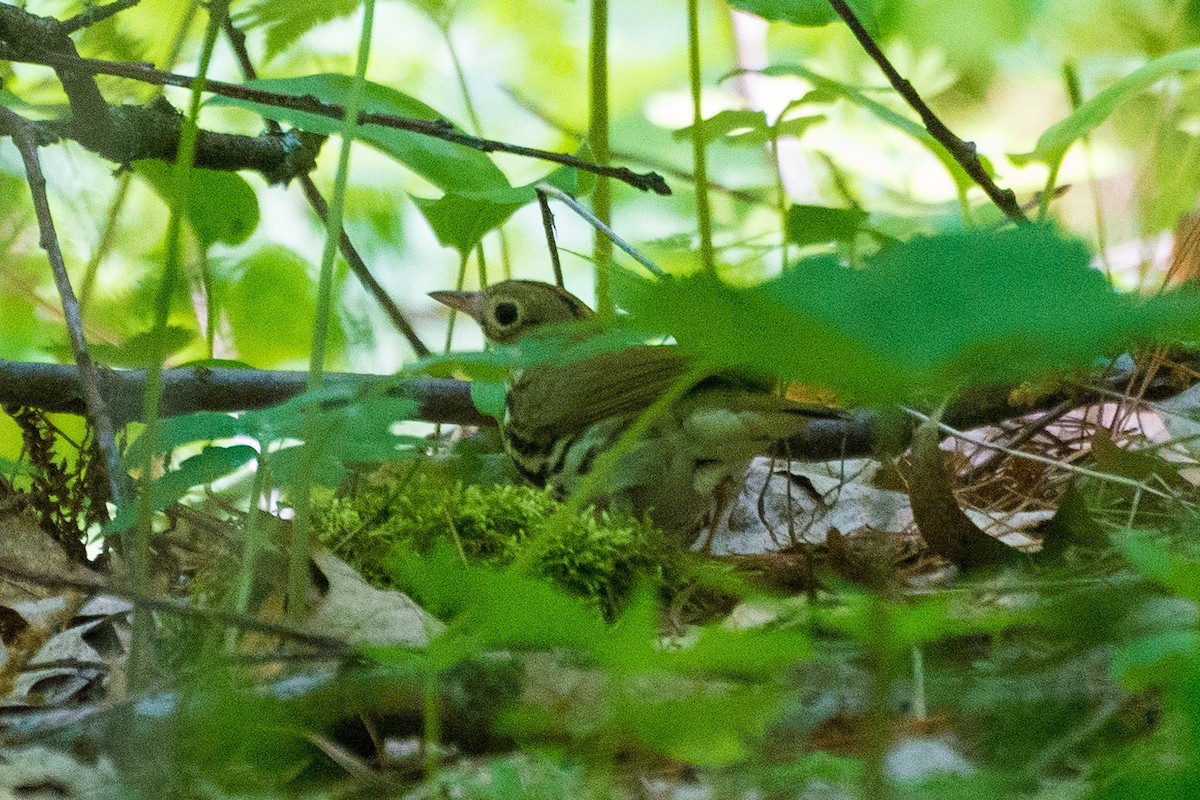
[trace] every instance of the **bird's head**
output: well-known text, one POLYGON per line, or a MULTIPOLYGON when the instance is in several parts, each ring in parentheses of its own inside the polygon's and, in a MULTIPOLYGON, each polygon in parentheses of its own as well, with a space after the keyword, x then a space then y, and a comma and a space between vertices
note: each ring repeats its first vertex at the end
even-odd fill
POLYGON ((494 284, 480 291, 437 291, 430 294, 435 300, 467 314, 477 321, 489 341, 500 344, 511 344, 540 326, 592 319, 596 313, 575 296, 557 286, 541 282, 522 280, 509 280, 494 284))

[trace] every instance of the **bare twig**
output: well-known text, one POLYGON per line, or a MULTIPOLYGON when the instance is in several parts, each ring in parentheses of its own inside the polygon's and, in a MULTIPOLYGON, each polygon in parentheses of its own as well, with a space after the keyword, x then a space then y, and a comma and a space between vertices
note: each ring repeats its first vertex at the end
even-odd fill
MULTIPOLYGON (((230 411, 264 408, 304 393, 308 373, 193 367, 164 370, 162 416, 171 416, 200 411, 230 411)), ((983 387, 969 392, 946 410, 945 423, 961 431, 1050 410, 1066 400, 1075 408, 1108 401, 1110 393, 1124 381, 1124 376, 1105 380, 1095 387, 1066 386, 1027 405, 1013 400, 1012 386, 983 387)), ((418 405, 413 417, 426 421, 485 427, 495 425, 495 420, 479 412, 471 401, 469 383, 450 379, 400 378, 378 375, 327 373, 326 384, 356 387, 384 383, 386 396, 410 398, 418 405)), ((56 412, 83 413, 88 409, 77 367, 0 360, 0 405, 28 406, 56 412)), ((844 419, 814 419, 803 433, 778 443, 776 452, 763 454, 802 460, 823 460, 855 457, 873 454, 880 432, 875 411, 857 409, 844 419)), ((99 370, 100 387, 118 424, 141 418, 145 372, 141 370, 99 370)), ((1161 370, 1142 398, 1143 403, 1177 395, 1188 387, 1173 370, 1161 370)), ((894 430, 893 421, 886 421, 889 446, 901 446, 908 433, 894 430)), ((1200 351, 1177 356, 1176 363, 1200 367, 1200 351)))
POLYGON ((553 213, 549 205, 548 198, 545 191, 539 187, 537 194, 546 238, 556 284, 560 288, 564 288, 564 281, 560 259, 555 236, 555 229, 553 213))
POLYGON ((56 232, 46 192, 46 182, 40 166, 37 137, 31 124, 11 110, 0 106, 0 120, 18 148, 23 159, 40 233, 39 242, 47 254, 61 302, 71 348, 87 403, 89 417, 96 430, 96 441, 104 457, 104 467, 112 501, 120 506, 124 497, 121 462, 115 439, 115 429, 104 397, 100 390, 95 366, 89 355, 79 304, 70 282, 56 232))
POLYGON ((68 34, 95 25, 125 10, 137 5, 140 0, 119 0, 104 6, 94 6, 72 18, 59 22, 58 27, 61 33, 68 34))
POLYGON ((924 101, 909 82, 901 76, 866 30, 845 0, 827 0, 836 12, 845 22, 868 55, 876 62, 898 94, 917 112, 929 133, 943 146, 1009 219, 1017 223, 1027 223, 1028 219, 1018 204, 1012 191, 998 187, 980 161, 975 145, 956 136, 940 119, 924 101))
POLYGON ((541 182, 536 186, 537 190, 553 196, 563 202, 577 214, 612 241, 618 247, 644 266, 649 271, 656 276, 663 277, 666 273, 659 267, 626 242, 609 227, 581 205, 569 194, 545 182, 541 182))
MULTIPOLYGON (((418 357, 427 357, 432 353, 419 337, 403 313, 374 276, 343 228, 340 235, 339 244, 340 251, 357 278, 384 310, 394 325, 406 339, 418 357)), ((245 44, 245 36, 227 15, 224 28, 245 77, 251 81, 258 76, 245 44)), ((322 223, 326 222, 328 207, 324 197, 308 173, 298 176, 305 196, 322 223)), ((276 133, 282 132, 278 122, 267 119, 268 129, 276 133)))
MULTIPOLYGON (((157 158, 174 161, 182 132, 182 116, 162 97, 144 106, 125 105, 111 108, 99 90, 92 72, 82 67, 74 42, 57 19, 33 15, 14 5, 0 2, 0 58, 52 65, 67 97, 71 113, 68 119, 32 122, 43 146, 60 138, 67 137, 124 167, 136 159, 157 158)), ((323 137, 305 132, 290 132, 283 135, 254 137, 200 131, 198 142, 196 166, 229 171, 252 169, 260 172, 272 183, 283 182, 312 168, 323 137)), ((120 2, 104 8, 120 10, 120 2)), ((191 78, 180 84, 190 89, 191 78)))
POLYGON ((239 629, 272 635, 318 647, 338 656, 349 656, 353 649, 345 640, 311 633, 286 625, 256 618, 251 616, 202 607, 148 595, 135 591, 114 586, 100 580, 88 580, 41 573, 7 559, 0 559, 0 574, 48 588, 72 590, 90 594, 108 595, 122 599, 142 608, 181 617, 204 620, 239 629))
MULTIPOLYGON (((195 367, 184 367, 162 371, 163 391, 160 412, 164 418, 202 410, 229 411, 264 408, 302 394, 306 387, 307 372, 195 367)), ((88 407, 76 366, 19 362, 0 359, 0 405, 26 406, 51 411, 82 414, 88 407)), ((419 405, 415 416, 426 421, 465 425, 495 426, 495 420, 474 408, 467 382, 448 379, 396 379, 390 376, 342 373, 327 373, 325 384, 355 386, 392 381, 388 395, 409 397, 419 405)), ((142 418, 145 370, 114 370, 98 369, 100 388, 115 422, 122 424, 142 418)))
MULTIPOLYGON (((502 86, 503 91, 519 106, 550 127, 581 142, 588 138, 584 132, 570 126, 553 115, 535 101, 509 86, 502 86)), ((610 156, 616 160, 639 164, 678 180, 695 185, 695 177, 691 172, 661 160, 652 158, 643 153, 615 149, 610 151, 610 156)), ((760 193, 730 187, 710 179, 709 184, 710 189, 749 204, 758 205, 771 205, 760 193)))
MULTIPOLYGON (((469 135, 458 130, 445 120, 426 120, 381 113, 363 113, 359 115, 359 125, 374 125, 408 131, 455 143, 484 152, 503 152, 555 163, 618 180, 641 190, 663 195, 671 194, 670 188, 658 173, 637 173, 624 167, 606 166, 568 154, 552 152, 469 135)), ((11 48, 0 55, 7 60, 47 65, 59 70, 123 77, 156 85, 167 85, 188 88, 194 82, 192 77, 157 70, 147 65, 122 63, 52 52, 15 51, 11 48)), ((289 95, 208 79, 203 89, 208 93, 276 107, 302 111, 336 119, 345 117, 342 105, 325 103, 311 96, 289 95)))

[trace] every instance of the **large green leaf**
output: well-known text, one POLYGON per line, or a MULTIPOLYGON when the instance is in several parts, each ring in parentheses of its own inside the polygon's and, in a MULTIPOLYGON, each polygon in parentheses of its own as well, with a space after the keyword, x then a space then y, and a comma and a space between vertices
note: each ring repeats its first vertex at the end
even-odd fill
MULTIPOLYGON (((186 216, 190 227, 204 248, 217 243, 236 245, 247 240, 259 223, 259 209, 255 192, 243 178, 232 172, 198 169, 193 169, 190 177, 186 216)), ((145 179, 165 201, 170 202, 173 190, 172 166, 157 158, 133 162, 132 170, 145 179)))
MULTIPOLYGON (((515 188, 484 152, 437 138, 378 125, 362 125, 358 130, 358 137, 403 164, 445 193, 439 198, 413 198, 441 244, 465 253, 473 249, 483 235, 506 221, 514 211, 536 198, 535 185, 542 180, 577 195, 583 187, 576 170, 564 167, 556 169, 546 177, 515 188)), ((322 74, 303 77, 253 81, 247 85, 284 94, 313 97, 329 104, 343 104, 351 88, 351 77, 337 74, 322 74)), ((367 82, 363 110, 368 113, 384 113, 430 121, 447 120, 446 116, 419 100, 391 88, 367 82)), ((210 103, 246 107, 268 118, 287 122, 303 130, 330 135, 340 132, 340 120, 325 116, 228 98, 214 98, 210 103)))
MULTIPOLYGON (((266 245, 240 261, 214 265, 214 310, 227 316, 240 359, 261 368, 306 360, 311 347, 312 323, 316 310, 316 289, 308 262, 295 252, 279 245, 266 245)), ((343 340, 341 328, 335 325, 330 332, 331 353, 336 353, 343 340)))
POLYGON ((1078 107, 1074 112, 1042 133, 1033 151, 1008 156, 1018 165, 1039 162, 1050 164, 1058 162, 1074 142, 1087 135, 1104 121, 1123 100, 1148 88, 1164 76, 1173 72, 1200 69, 1200 47, 1174 53, 1151 61, 1131 73, 1078 107))
POLYGON ((848 269, 830 255, 806 259, 774 280, 748 288, 733 288, 708 275, 654 283, 627 276, 619 282, 623 301, 640 323, 675 336, 681 345, 716 366, 743 368, 830 388, 863 401, 888 402, 943 398, 966 386, 1010 383, 1041 377, 1052 371, 1091 366, 1097 358, 1145 339, 1194 337, 1200 333, 1200 295, 1179 292, 1146 301, 1117 293, 1090 264, 1085 246, 1046 227, 1027 226, 1003 232, 958 232, 889 245, 868 259, 864 269, 848 269), (732 335, 751 326, 755 336, 732 335))
MULTIPOLYGON (((442 190, 465 194, 511 187, 504 175, 483 152, 423 134, 375 125, 363 125, 358 130, 358 138, 399 161, 442 190)), ((247 82, 247 86, 282 94, 314 98, 325 103, 343 105, 351 92, 353 77, 346 75, 326 73, 292 78, 266 79, 247 82)), ((367 81, 363 103, 363 113, 384 113, 430 121, 447 120, 446 116, 421 101, 395 89, 367 81)), ((224 97, 210 99, 211 104, 245 107, 271 119, 288 123, 304 130, 329 135, 340 134, 341 122, 338 118, 224 97)))

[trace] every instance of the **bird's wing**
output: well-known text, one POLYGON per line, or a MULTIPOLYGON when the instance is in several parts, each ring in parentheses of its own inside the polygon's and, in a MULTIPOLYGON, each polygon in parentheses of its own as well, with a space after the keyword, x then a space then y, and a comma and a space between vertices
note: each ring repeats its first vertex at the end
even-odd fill
MULTIPOLYGON (((570 435, 606 418, 641 412, 658 399, 688 373, 694 362, 674 346, 637 346, 599 354, 562 366, 541 366, 527 369, 515 383, 509 399, 510 419, 523 427, 542 430, 553 436, 570 435)), ((772 395, 766 387, 751 388, 752 383, 734 376, 715 374, 704 379, 691 395, 709 397, 712 404, 744 410, 816 417, 840 417, 844 413, 832 408, 797 404, 772 395)))
POLYGON ((638 346, 591 356, 566 365, 530 367, 515 381, 509 396, 509 418, 520 425, 544 430, 552 435, 569 435, 603 419, 642 411, 660 397, 687 373, 691 364, 690 359, 673 346, 638 346))

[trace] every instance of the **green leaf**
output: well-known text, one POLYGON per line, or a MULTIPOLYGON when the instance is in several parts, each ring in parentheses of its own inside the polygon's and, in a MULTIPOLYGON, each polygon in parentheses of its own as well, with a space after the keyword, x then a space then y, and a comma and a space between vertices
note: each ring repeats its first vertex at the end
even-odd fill
POLYGON ((455 619, 448 633, 469 637, 488 647, 513 647, 539 649, 574 647, 587 651, 598 647, 604 639, 604 624, 598 612, 543 581, 510 572, 500 572, 481 566, 464 566, 457 553, 446 547, 436 547, 427 559, 407 550, 397 550, 390 565, 397 577, 397 584, 416 595, 441 618, 455 619))
POLYGON ((1010 159, 1019 166, 1034 162, 1053 164, 1060 161, 1072 144, 1089 133, 1102 123, 1122 101, 1135 94, 1147 89, 1165 75, 1175 72, 1200 69, 1200 48, 1193 48, 1154 59, 1131 73, 1078 107, 1074 112, 1042 133, 1032 151, 1020 154, 1010 154, 1010 159))
POLYGON ((1179 596, 1195 601, 1200 601, 1200 561, 1184 557, 1171 551, 1163 540, 1150 533, 1139 531, 1128 531, 1112 538, 1129 561, 1144 575, 1166 587, 1179 596))
POLYGON ((480 380, 470 381, 469 389, 472 402, 481 413, 491 416, 499 420, 503 418, 507 393, 506 382, 491 382, 480 380))
MULTIPOLYGON (((882 121, 911 137, 924 146, 941 162, 962 192, 975 185, 974 181, 963 169, 953 157, 920 123, 870 98, 857 89, 821 75, 799 65, 774 65, 761 70, 761 74, 770 76, 789 75, 801 77, 813 85, 815 90, 826 95, 844 99, 872 113, 882 121)), ((986 171, 991 175, 994 171, 989 162, 981 154, 980 158, 986 171)), ((814 99, 823 99, 819 93, 814 99)))
MULTIPOLYGON (((258 450, 247 445, 236 445, 227 447, 207 447, 199 454, 184 461, 177 470, 168 473, 154 482, 154 510, 162 511, 185 495, 192 487, 209 484, 238 470, 258 457, 258 450)), ((138 520, 138 502, 132 501, 121 508, 115 518, 104 526, 103 535, 108 536, 127 530, 138 520)))
POLYGON ((1001 232, 956 232, 890 244, 868 258, 863 269, 846 268, 831 254, 803 260, 780 277, 757 286, 733 289, 709 274, 652 283, 625 273, 613 283, 637 323, 674 336, 680 345, 715 367, 743 369, 831 389, 868 403, 942 399, 967 386, 1009 384, 1041 377, 1059 370, 1091 367, 1099 356, 1112 355, 1140 341, 1196 337, 1200 332, 1200 294, 1178 291, 1146 300, 1118 294, 1094 268, 1083 244, 1042 225, 1001 232), (754 337, 730 335, 749 326, 755 330, 754 337))
POLYGON ((158 333, 151 331, 135 334, 117 345, 98 343, 90 345, 90 352, 98 362, 110 366, 136 368, 146 368, 154 357, 159 353, 166 358, 190 345, 197 337, 197 332, 180 326, 170 325, 158 333))
MULTIPOLYGON (((191 174, 186 214, 191 229, 203 247, 208 247, 218 242, 233 245, 246 241, 259 223, 259 209, 256 194, 245 179, 233 172, 194 169, 191 174)), ((169 202, 173 191, 172 165, 157 158, 132 162, 133 171, 145 179, 165 201, 169 202)))
MULTIPOLYGON (((217 412, 202 411, 176 417, 171 417, 160 420, 156 428, 155 455, 164 454, 184 444, 228 438, 248 433, 248 426, 241 420, 229 414, 217 412)), ((140 436, 125 453, 125 461, 132 467, 139 467, 146 461, 146 440, 140 436)))
POLYGON ((864 211, 857 208, 846 209, 797 204, 790 207, 787 212, 786 233, 788 241, 800 245, 806 245, 833 241, 852 242, 869 215, 864 211))
POLYGON ((349 15, 358 8, 361 0, 304 0, 304 2, 282 3, 275 0, 259 0, 236 15, 237 24, 245 29, 262 28, 266 30, 266 56, 269 61, 311 29, 328 21, 349 15))
MULTIPOLYGON (((405 165, 443 191, 470 196, 477 193, 512 188, 503 174, 487 156, 480 151, 423 134, 375 125, 363 125, 358 130, 358 138, 405 165)), ((299 77, 250 81, 245 85, 268 91, 301 97, 308 96, 329 104, 343 104, 351 91, 352 76, 326 73, 299 77)), ((446 120, 446 116, 415 98, 385 86, 367 81, 363 103, 363 113, 383 113, 429 121, 446 120)), ((219 96, 208 101, 212 104, 247 108, 267 118, 291 124, 304 130, 327 135, 339 134, 342 122, 336 118, 219 96)))
POLYGON ((455 249, 464 257, 473 250, 485 234, 502 224, 517 210, 534 197, 531 192, 528 198, 512 202, 495 202, 485 198, 451 194, 436 199, 412 198, 441 244, 455 249))
POLYGON ((726 141, 730 146, 751 147, 760 147, 781 137, 788 136, 799 137, 809 128, 827 120, 827 116, 818 114, 790 118, 777 121, 774 125, 732 133, 726 137, 726 141))
MULTIPOLYGON (((804 27, 815 27, 825 25, 840 19, 827 0, 729 0, 729 4, 734 7, 773 21, 781 21, 804 27)), ((873 34, 878 32, 875 5, 875 0, 847 0, 861 23, 873 34)))
MULTIPOLYGON (((227 316, 240 359, 261 368, 307 361, 311 345, 312 323, 316 310, 316 289, 308 262, 295 252, 279 245, 266 245, 239 262, 213 263, 215 307, 227 316)), ((330 331, 331 352, 336 353, 343 340, 341 328, 336 325, 330 331)))
MULTIPOLYGON (((743 110, 723 110, 699 123, 700 137, 702 144, 709 144, 737 130, 768 130, 765 113, 761 111, 743 110)), ((677 141, 690 141, 696 125, 690 125, 672 132, 672 138, 677 141)))

